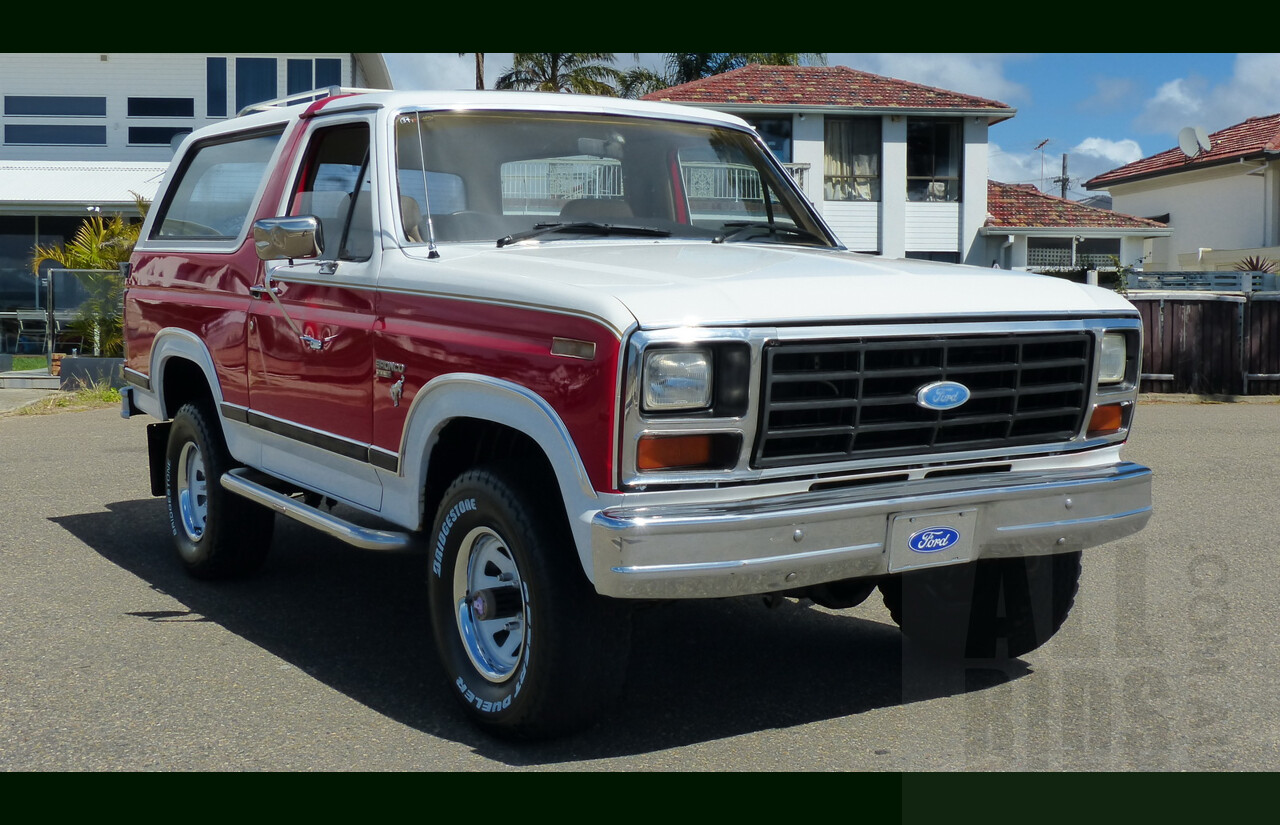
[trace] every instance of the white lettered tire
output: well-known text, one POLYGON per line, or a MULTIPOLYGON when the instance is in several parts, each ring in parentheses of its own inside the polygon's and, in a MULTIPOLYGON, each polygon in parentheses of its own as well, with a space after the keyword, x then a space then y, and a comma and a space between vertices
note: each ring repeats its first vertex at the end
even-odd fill
POLYGON ((614 704, 623 682, 630 641, 629 613, 620 603, 597 595, 583 574, 558 500, 546 496, 555 485, 514 482, 515 474, 492 468, 467 471, 450 486, 439 508, 432 533, 429 602, 435 641, 452 692, 476 724, 498 736, 536 738, 563 735, 595 723, 614 704))

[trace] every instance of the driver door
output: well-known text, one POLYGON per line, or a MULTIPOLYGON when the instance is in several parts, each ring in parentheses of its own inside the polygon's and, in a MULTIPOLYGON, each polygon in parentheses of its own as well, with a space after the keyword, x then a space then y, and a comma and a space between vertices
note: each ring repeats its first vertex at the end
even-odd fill
POLYGON ((265 261, 251 310, 247 369, 251 422, 271 433, 263 452, 264 469, 287 477, 330 480, 332 488, 323 491, 371 507, 380 506, 381 488, 367 460, 372 428, 374 290, 379 252, 374 243, 374 189, 370 151, 371 125, 363 119, 331 125, 312 126, 289 199, 289 215, 315 215, 320 221, 322 253, 317 259, 265 261))

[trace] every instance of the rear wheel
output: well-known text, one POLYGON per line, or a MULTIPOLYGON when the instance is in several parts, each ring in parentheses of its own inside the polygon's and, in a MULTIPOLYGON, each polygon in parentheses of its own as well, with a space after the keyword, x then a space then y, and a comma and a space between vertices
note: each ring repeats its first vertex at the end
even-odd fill
POLYGON ((165 482, 171 532, 181 561, 188 573, 197 578, 225 578, 243 576, 256 571, 264 561, 272 538, 275 517, 270 510, 224 490, 219 482, 222 474, 234 466, 225 446, 216 418, 204 405, 189 403, 180 408, 171 425, 166 455, 165 482))
POLYGON ((453 692, 474 722, 492 733, 509 737, 536 738, 565 734, 594 723, 613 704, 622 686, 630 641, 629 613, 621 604, 597 595, 583 574, 559 502, 541 501, 533 490, 515 483, 499 470, 474 470, 460 476, 446 493, 435 521, 433 566, 429 578, 429 603, 436 645, 453 692))
POLYGON ((885 604, 895 622, 912 642, 945 657, 996 659, 1018 657, 1043 645, 1062 627, 1073 605, 1081 571, 1081 553, 1073 552, 1052 555, 981 560, 974 563, 912 571, 883 579, 880 585, 885 604))

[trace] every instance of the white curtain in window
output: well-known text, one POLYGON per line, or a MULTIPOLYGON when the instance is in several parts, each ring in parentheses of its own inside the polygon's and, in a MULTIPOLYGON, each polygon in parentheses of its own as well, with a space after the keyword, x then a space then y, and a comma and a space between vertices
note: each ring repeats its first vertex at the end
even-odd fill
POLYGON ((878 174, 880 147, 878 121, 870 119, 827 118, 825 130, 824 195, 827 200, 878 200, 878 174))

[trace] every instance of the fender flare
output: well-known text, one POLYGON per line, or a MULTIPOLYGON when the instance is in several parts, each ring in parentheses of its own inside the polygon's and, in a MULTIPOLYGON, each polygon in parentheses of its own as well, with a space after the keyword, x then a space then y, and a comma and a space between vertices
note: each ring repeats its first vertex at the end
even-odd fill
POLYGON ((468 418, 500 424, 525 434, 541 448, 551 464, 562 487, 570 487, 576 494, 595 499, 596 492, 568 429, 552 406, 543 398, 522 385, 480 374, 454 373, 433 378, 416 394, 407 415, 400 450, 403 475, 419 482, 426 481, 426 457, 445 426, 457 418, 468 418))
POLYGON ((414 397, 407 415, 399 452, 400 472, 387 486, 397 488, 387 504, 401 516, 392 520, 402 523, 410 508, 416 511, 420 506, 420 495, 427 478, 429 456, 445 427, 452 421, 463 418, 488 422, 508 427, 525 435, 543 451, 554 473, 584 569, 590 576, 590 518, 602 505, 569 430, 552 406, 539 395, 516 383, 479 374, 454 373, 433 378, 414 397))
POLYGON ((170 359, 179 358, 192 362, 201 370, 212 395, 220 419, 223 397, 212 356, 205 343, 193 332, 179 328, 166 328, 159 331, 153 340, 150 356, 150 371, 151 391, 154 396, 159 418, 166 420, 172 417, 174 411, 165 408, 164 389, 160 380, 170 359))

